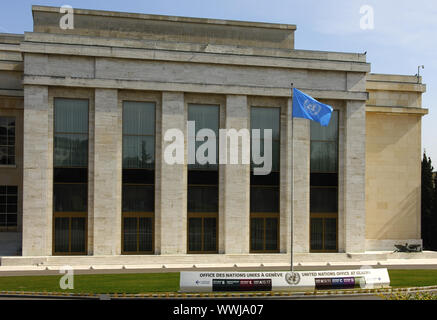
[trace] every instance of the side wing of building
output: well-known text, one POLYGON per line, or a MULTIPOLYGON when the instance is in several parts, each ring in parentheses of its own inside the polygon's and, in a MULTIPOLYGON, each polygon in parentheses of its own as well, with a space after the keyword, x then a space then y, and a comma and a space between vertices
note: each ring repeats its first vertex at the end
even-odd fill
POLYGON ((369 93, 369 99, 366 108, 366 250, 393 250, 395 244, 421 244, 421 153, 422 117, 428 113, 427 109, 422 108, 422 94, 426 91, 426 87, 419 78, 412 76, 369 74, 367 78, 367 89, 369 93))
POLYGON ((22 224, 22 201, 23 147, 23 104, 24 106, 22 81, 23 71, 23 60, 20 48, 20 44, 24 38, 23 35, 0 34, 0 256, 5 255, 14 255, 21 254, 22 224))

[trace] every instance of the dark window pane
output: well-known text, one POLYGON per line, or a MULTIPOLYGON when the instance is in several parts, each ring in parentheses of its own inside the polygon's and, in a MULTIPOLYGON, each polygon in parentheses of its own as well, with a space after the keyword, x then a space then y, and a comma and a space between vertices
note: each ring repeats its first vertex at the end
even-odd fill
POLYGON ((8 163, 7 147, 4 147, 0 146, 0 164, 7 165, 8 163))
POLYGON ((154 170, 144 169, 123 169, 123 183, 126 184, 149 184, 153 185, 155 182, 155 172, 154 170))
POLYGON ((69 218, 55 218, 55 233, 54 237, 55 237, 54 241, 55 245, 55 252, 58 253, 65 253, 69 251, 69 218))
POLYGON ((252 173, 250 177, 250 184, 253 186, 279 186, 280 184, 280 177, 279 172, 271 172, 270 174, 266 175, 255 175, 252 173))
POLYGON ((325 224, 324 236, 325 250, 336 250, 337 248, 337 219, 333 218, 326 218, 325 220, 324 218, 325 224))
POLYGON ((123 135, 155 135, 155 104, 148 102, 137 102, 123 101, 123 135))
POLYGON ((279 187, 271 187, 251 186, 250 191, 250 212, 261 212, 268 213, 279 212, 279 187))
POLYGON ((213 130, 218 138, 219 132, 219 105, 205 105, 189 104, 188 111, 188 121, 195 121, 195 134, 197 134, 199 130, 207 128, 213 130))
POLYGON ((123 212, 154 212, 154 198, 155 198, 153 186, 135 185, 123 185, 123 212))
POLYGON ((123 218, 123 247, 125 252, 136 252, 137 250, 137 222, 138 218, 134 217, 123 218))
POLYGON ((251 227, 251 241, 250 239, 251 246, 251 250, 254 251, 259 251, 264 250, 264 218, 252 218, 250 219, 251 227))
POLYGON ((153 251, 153 220, 152 218, 144 217, 140 217, 139 220, 139 251, 144 252, 153 251))
POLYGON ((5 227, 17 227, 17 206, 18 202, 17 197, 17 186, 0 186, 0 226, 5 227))
POLYGON ((54 212, 87 212, 87 184, 54 184, 54 212))
POLYGON ((15 136, 13 136, 9 135, 7 139, 7 145, 11 146, 15 146, 15 136))
POLYGON ((323 250, 323 219, 321 218, 312 218, 311 221, 311 236, 310 234, 311 240, 311 250, 323 250))
POLYGON ((71 217, 71 252, 76 253, 85 252, 86 250, 85 246, 86 244, 86 229, 85 231, 86 225, 86 218, 73 217, 72 219, 71 217))
POLYGON ((70 99, 57 98, 54 100, 55 126, 55 133, 88 133, 88 100, 70 99))
POLYGON ((326 188, 310 187, 310 212, 321 213, 338 213, 338 201, 337 188, 326 188))
POLYGON ((0 165, 15 165, 15 118, 11 117, 0 117, 0 165))
POLYGON ((155 136, 126 136, 126 134, 123 138, 123 168, 154 168, 155 156, 155 136))
POLYGON ((310 185, 313 186, 327 187, 332 186, 338 186, 338 174, 336 173, 311 173, 310 178, 310 185))
POLYGON ((54 168, 54 183, 87 183, 88 181, 88 169, 86 168, 54 168))
MULTIPOLYGON (((195 145, 196 163, 194 164, 188 164, 188 170, 194 170, 196 169, 205 171, 210 170, 214 171, 218 170, 219 154, 219 149, 218 151, 219 146, 218 137, 216 139, 212 139, 212 137, 210 142, 207 137, 204 141, 195 141, 195 145), (198 162, 201 158, 197 157, 198 153, 201 157, 203 156, 207 162, 202 164, 198 162), (212 152, 214 151, 214 145, 215 147, 215 157, 212 152), (200 151, 197 150, 201 147, 200 151)), ((190 149, 188 149, 188 153, 190 154, 190 149)))
POLYGON ((18 191, 18 187, 16 186, 7 186, 6 189, 7 194, 10 195, 17 195, 18 191))
POLYGON ((189 170, 188 173, 188 184, 191 185, 218 185, 218 171, 206 170, 189 170))
MULTIPOLYGON (((271 171, 275 172, 279 172, 280 170, 280 141, 278 140, 273 140, 272 143, 271 158, 272 156, 271 163, 271 171)), ((259 143, 259 155, 260 157, 264 157, 264 148, 265 140, 263 139, 259 141, 255 140, 252 140, 252 144, 257 143, 259 143)), ((253 172, 253 168, 261 168, 266 167, 266 163, 257 164, 253 163, 252 155, 253 155, 251 150, 251 169, 253 172)))
POLYGON ((263 129, 272 129, 272 136, 273 140, 280 140, 280 108, 262 107, 251 107, 251 129, 261 129, 261 138, 263 138, 263 129))
POLYGON ((310 125, 311 127, 311 140, 326 141, 337 141, 338 137, 338 115, 339 117, 338 111, 334 110, 332 114, 330 122, 328 127, 323 127, 318 123, 313 121, 312 120, 310 125))
POLYGON ((218 187, 214 186, 194 186, 190 185, 188 188, 188 212, 218 212, 218 187))
POLYGON ((216 223, 217 219, 215 218, 204 218, 204 251, 216 251, 217 249, 216 235, 217 229, 216 223))
POLYGON ((276 218, 266 218, 265 225, 265 235, 266 241, 265 250, 277 250, 278 248, 278 219, 276 218))
MULTIPOLYGON (((251 110, 251 129, 260 129, 260 140, 253 139, 253 133, 251 130, 251 138, 252 144, 259 144, 260 156, 264 156, 264 129, 272 129, 272 171, 279 171, 280 157, 280 108, 252 107, 251 110)), ((254 164, 251 157, 251 168, 258 167, 263 167, 263 164, 254 164)))
POLYGON ((7 226, 9 227, 13 227, 17 226, 17 214, 8 214, 6 219, 7 221, 7 226))
POLYGON ((325 172, 334 173, 338 172, 338 157, 337 142, 327 142, 311 141, 311 172, 325 172))
POLYGON ((14 203, 9 203, 9 202, 8 200, 7 208, 6 210, 8 214, 12 214, 12 213, 16 214, 17 212, 17 206, 16 202, 14 203))
POLYGON ((189 246, 188 250, 191 251, 201 251, 202 249, 202 219, 200 218, 189 218, 188 225, 188 240, 189 246))
POLYGON ((54 167, 87 167, 88 163, 88 135, 80 134, 56 134, 54 141, 54 167))
MULTIPOLYGON (((217 170, 219 140, 219 106, 215 105, 200 105, 190 104, 188 108, 188 121, 192 121, 195 122, 195 132, 189 133, 188 137, 189 141, 194 142, 195 147, 194 152, 196 155, 199 147, 203 146, 204 149, 207 146, 215 146, 215 155, 214 160, 205 164, 199 164, 196 156, 196 164, 188 164, 189 169, 199 168, 205 170, 217 170), (196 141, 196 134, 203 129, 209 129, 213 131, 215 135, 215 139, 210 142, 209 137, 204 139, 204 141, 196 141)), ((202 153, 209 159, 209 148, 202 153)), ((188 150, 190 157, 192 151, 188 150)))
POLYGON ((125 101, 123 104, 123 168, 148 168, 153 169, 155 161, 155 103, 139 102, 131 102, 125 101))

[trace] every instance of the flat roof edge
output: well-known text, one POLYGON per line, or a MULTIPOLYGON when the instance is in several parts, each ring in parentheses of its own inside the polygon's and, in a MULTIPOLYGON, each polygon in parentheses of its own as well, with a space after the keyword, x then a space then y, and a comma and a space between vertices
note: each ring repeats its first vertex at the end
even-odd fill
MULTIPOLYGON (((271 23, 263 22, 256 22, 233 20, 212 19, 206 18, 184 17, 149 14, 135 13, 111 11, 82 9, 73 7, 75 13, 85 15, 114 17, 129 18, 149 20, 167 21, 192 23, 209 24, 222 25, 246 27, 251 27, 272 29, 293 30, 297 29, 296 25, 290 24, 271 23)), ((59 13, 60 7, 33 5, 32 8, 32 12, 44 12, 59 13)))

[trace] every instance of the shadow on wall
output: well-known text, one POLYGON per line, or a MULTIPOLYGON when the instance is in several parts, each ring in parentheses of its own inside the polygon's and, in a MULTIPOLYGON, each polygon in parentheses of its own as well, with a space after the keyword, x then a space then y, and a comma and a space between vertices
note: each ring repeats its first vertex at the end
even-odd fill
POLYGON ((22 234, 18 232, 0 232, 0 257, 3 256, 17 256, 21 255, 22 247, 22 234))

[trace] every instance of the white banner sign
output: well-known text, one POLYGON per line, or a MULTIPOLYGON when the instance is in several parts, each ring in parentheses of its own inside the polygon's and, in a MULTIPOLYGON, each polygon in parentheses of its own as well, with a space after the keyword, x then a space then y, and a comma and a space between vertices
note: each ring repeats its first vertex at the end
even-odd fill
POLYGON ((180 279, 180 291, 185 292, 219 292, 230 291, 234 292, 241 291, 297 291, 339 289, 351 289, 358 288, 367 289, 388 287, 390 283, 388 272, 385 268, 383 269, 332 270, 330 271, 299 271, 292 273, 290 271, 278 272, 263 271, 255 272, 181 272, 180 279))

